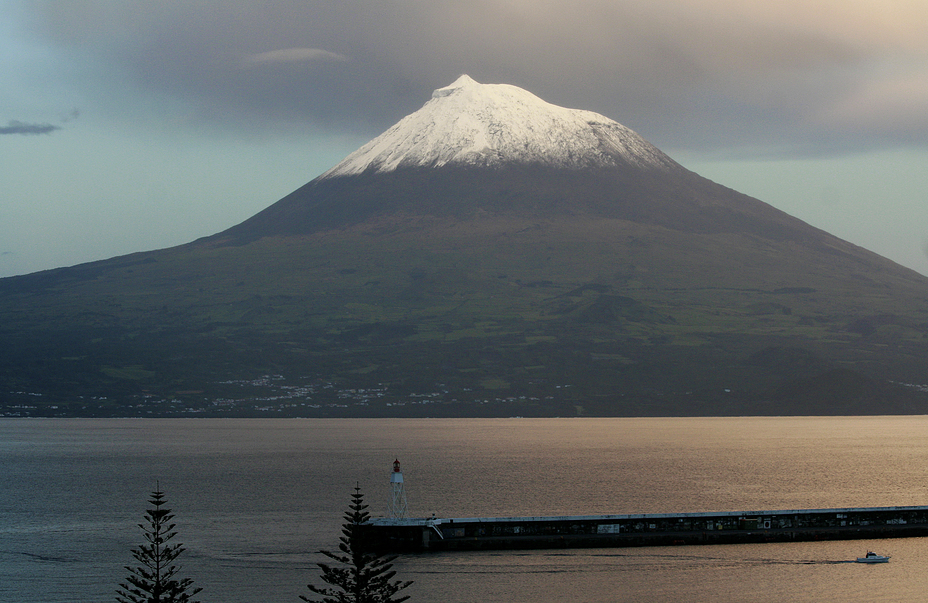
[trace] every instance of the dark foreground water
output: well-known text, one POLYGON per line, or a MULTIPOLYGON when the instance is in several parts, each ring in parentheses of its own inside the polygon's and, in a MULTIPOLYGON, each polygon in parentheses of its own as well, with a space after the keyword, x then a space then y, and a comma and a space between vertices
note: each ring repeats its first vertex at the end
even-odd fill
MULTIPOLYGON (((315 574, 316 549, 335 548, 339 525, 355 483, 360 484, 375 516, 385 514, 391 463, 398 456, 403 464, 412 516, 504 516, 928 505, 928 417, 870 418, 557 419, 460 420, 0 420, 0 602, 110 602, 141 537, 138 527, 151 492, 159 481, 176 516, 180 540, 186 545, 183 573, 204 589, 200 601, 234 603, 297 600, 315 574)), ((725 546, 440 554, 402 557, 396 564, 402 578, 415 580, 411 602, 777 601, 925 601, 928 591, 928 539, 916 539, 725 546), (869 549, 894 556, 889 564, 870 566, 848 562, 869 549)))

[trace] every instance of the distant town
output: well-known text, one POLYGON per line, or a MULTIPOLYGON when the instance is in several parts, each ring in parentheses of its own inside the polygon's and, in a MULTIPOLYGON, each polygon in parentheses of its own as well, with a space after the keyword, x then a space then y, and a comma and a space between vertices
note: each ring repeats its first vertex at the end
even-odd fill
MULTIPOLYGON (((0 417, 56 417, 93 416, 160 417, 200 416, 215 417, 296 417, 357 416, 444 416, 452 406, 456 415, 487 414, 477 409, 488 406, 504 408, 512 407, 549 406, 557 399, 555 395, 536 396, 531 395, 479 396, 467 388, 455 394, 442 384, 436 384, 436 390, 401 394, 382 384, 365 388, 346 388, 331 382, 315 381, 309 382, 309 378, 289 380, 282 375, 263 375, 254 379, 231 380, 215 382, 215 389, 224 393, 218 395, 199 390, 180 391, 169 397, 150 393, 134 394, 117 400, 106 396, 76 396, 66 403, 46 403, 42 393, 20 391, 8 392, 10 401, 0 403, 0 417)), ((552 386, 555 391, 570 390, 570 383, 552 386)))
MULTIPOLYGON (((697 405, 713 395, 721 399, 747 399, 752 393, 726 387, 718 390, 684 391, 635 397, 618 392, 597 402, 590 399, 590 394, 571 384, 536 380, 514 386, 503 382, 484 389, 453 387, 441 382, 417 392, 382 383, 364 387, 349 387, 332 381, 304 376, 292 379, 280 374, 267 374, 251 379, 237 379, 212 382, 196 390, 179 390, 166 395, 149 392, 102 395, 76 395, 67 397, 27 391, 0 392, 0 418, 108 417, 167 418, 193 417, 236 418, 293 418, 518 417, 641 416, 682 416, 688 413, 672 412, 683 399, 697 405), (610 412, 609 399, 623 398, 637 406, 640 412, 617 415, 610 412)), ((928 384, 891 381, 890 385, 913 392, 918 398, 928 394, 928 384)))

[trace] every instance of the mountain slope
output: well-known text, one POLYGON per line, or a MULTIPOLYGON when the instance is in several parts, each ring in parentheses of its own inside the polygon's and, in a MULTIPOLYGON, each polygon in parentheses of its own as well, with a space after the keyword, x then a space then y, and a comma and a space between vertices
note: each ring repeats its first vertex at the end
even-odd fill
POLYGON ((810 241, 826 234, 766 204, 716 184, 685 169, 633 131, 599 114, 554 106, 515 86, 479 84, 465 74, 450 86, 436 90, 430 101, 319 177, 252 218, 222 234, 247 240, 273 235, 305 234, 360 223, 373 217, 395 215, 449 216, 466 220, 484 216, 519 216, 527 219, 578 215, 635 221, 690 232, 750 232, 765 237, 810 241))
POLYGON ((187 245, 0 281, 0 400, 12 414, 206 414, 249 416, 416 416, 788 414, 924 413, 926 398, 919 390, 928 343, 928 279, 753 199, 691 173, 628 129, 600 115, 555 107, 516 87, 478 84, 466 76, 436 94, 419 110, 318 178, 234 228, 187 245))

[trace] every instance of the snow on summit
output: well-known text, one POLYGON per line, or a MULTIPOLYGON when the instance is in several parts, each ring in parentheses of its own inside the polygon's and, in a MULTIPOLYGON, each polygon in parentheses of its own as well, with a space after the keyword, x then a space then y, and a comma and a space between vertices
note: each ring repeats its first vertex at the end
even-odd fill
POLYGON ((387 172, 403 167, 436 167, 453 164, 488 167, 511 163, 539 163, 566 168, 606 167, 629 164, 641 167, 668 168, 678 164, 628 128, 602 115, 589 111, 569 109, 547 103, 526 90, 506 84, 480 84, 465 74, 450 85, 434 91, 431 99, 421 108, 354 152, 319 178, 354 175, 366 172, 387 172))

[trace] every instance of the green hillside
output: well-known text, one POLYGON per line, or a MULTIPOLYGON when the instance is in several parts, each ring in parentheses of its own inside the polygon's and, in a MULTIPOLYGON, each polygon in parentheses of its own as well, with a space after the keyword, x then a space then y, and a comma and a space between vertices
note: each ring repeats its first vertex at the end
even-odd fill
POLYGON ((922 413, 928 406, 928 397, 914 386, 923 380, 928 341, 928 279, 828 235, 811 244, 735 232, 691 232, 603 216, 531 217, 496 214, 464 220, 448 216, 393 214, 308 234, 253 237, 250 241, 220 236, 179 247, 0 281, 0 404, 7 415, 425 416, 508 416, 922 413))

